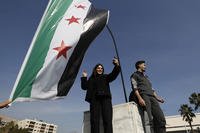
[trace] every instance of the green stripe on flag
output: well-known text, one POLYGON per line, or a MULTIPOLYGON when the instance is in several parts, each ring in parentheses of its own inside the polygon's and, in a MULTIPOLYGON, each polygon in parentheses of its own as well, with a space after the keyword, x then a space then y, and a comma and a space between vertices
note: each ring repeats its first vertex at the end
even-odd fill
POLYGON ((14 93, 12 100, 14 100, 18 97, 30 97, 31 93, 32 86, 37 75, 37 74, 42 67, 48 52, 50 43, 52 39, 56 29, 60 21, 73 0, 53 0, 49 7, 42 23, 42 25, 36 38, 36 40, 33 47, 28 60, 26 64, 22 74, 20 78, 14 93))

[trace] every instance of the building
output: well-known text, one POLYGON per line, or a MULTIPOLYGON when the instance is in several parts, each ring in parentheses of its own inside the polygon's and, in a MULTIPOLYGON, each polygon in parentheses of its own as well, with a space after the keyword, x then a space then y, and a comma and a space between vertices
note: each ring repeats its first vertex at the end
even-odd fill
POLYGON ((30 130, 28 131, 31 133, 56 133, 57 131, 57 127, 59 126, 52 124, 51 124, 41 121, 35 120, 25 119, 17 122, 18 126, 22 128, 26 128, 30 130))
MULTIPOLYGON (((188 123, 183 120, 182 116, 178 115, 174 115, 176 116, 167 116, 166 118, 167 126, 166 124, 167 132, 168 133, 189 133, 190 129, 190 127, 188 123)), ((197 116, 193 118, 192 126, 193 128, 196 132, 196 133, 200 133, 200 113, 196 113, 195 115, 197 116)))
POLYGON ((57 131, 58 126, 56 125, 47 123, 42 121, 27 119, 21 120, 17 120, 13 118, 7 116, 1 115, 0 116, 0 127, 4 126, 5 124, 10 122, 12 121, 20 127, 18 128, 25 128, 29 129, 29 133, 56 133, 57 131))

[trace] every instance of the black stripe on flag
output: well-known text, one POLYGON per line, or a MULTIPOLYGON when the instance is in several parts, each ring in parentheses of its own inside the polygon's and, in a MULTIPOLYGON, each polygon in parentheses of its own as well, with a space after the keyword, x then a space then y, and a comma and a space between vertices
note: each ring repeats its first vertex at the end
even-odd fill
POLYGON ((88 29, 83 33, 82 34, 79 41, 74 50, 69 60, 60 80, 58 84, 58 92, 57 96, 66 96, 68 93, 74 82, 79 70, 81 64, 85 53, 91 43, 103 29, 105 26, 107 22, 108 16, 109 15, 107 10, 99 10, 92 8, 91 9, 84 21, 84 27, 89 21, 93 21, 92 25, 90 25, 88 29))

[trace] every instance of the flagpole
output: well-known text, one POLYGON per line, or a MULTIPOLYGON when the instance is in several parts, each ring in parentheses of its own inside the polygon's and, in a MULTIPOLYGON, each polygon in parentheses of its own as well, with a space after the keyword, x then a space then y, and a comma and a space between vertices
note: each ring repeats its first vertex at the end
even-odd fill
MULTIPOLYGON (((119 55, 116 43, 114 36, 112 33, 112 32, 108 25, 106 25, 106 27, 108 30, 112 38, 115 50, 119 63, 120 67, 121 65, 119 55)), ((123 87, 124 95, 126 104, 128 102, 126 92, 124 81, 122 70, 122 68, 120 73, 123 87)))

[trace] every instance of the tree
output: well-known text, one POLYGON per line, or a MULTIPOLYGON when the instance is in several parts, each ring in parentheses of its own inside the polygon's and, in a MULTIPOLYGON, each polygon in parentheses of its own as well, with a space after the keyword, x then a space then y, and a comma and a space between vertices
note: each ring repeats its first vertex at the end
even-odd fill
POLYGON ((16 124, 12 121, 8 123, 4 126, 0 128, 0 133, 28 133, 28 129, 25 129, 19 128, 17 124, 16 124))
POLYGON ((193 133, 192 123, 193 121, 193 117, 195 117, 195 114, 193 113, 193 109, 186 104, 182 104, 184 105, 181 105, 179 111, 181 115, 182 117, 183 115, 183 120, 184 120, 189 123, 191 130, 192 133, 193 133))
POLYGON ((2 118, 0 116, 0 127, 2 124, 2 118))
POLYGON ((191 105, 192 103, 195 107, 194 108, 196 111, 200 106, 200 93, 196 94, 198 93, 192 93, 190 97, 189 96, 189 101, 191 105))

